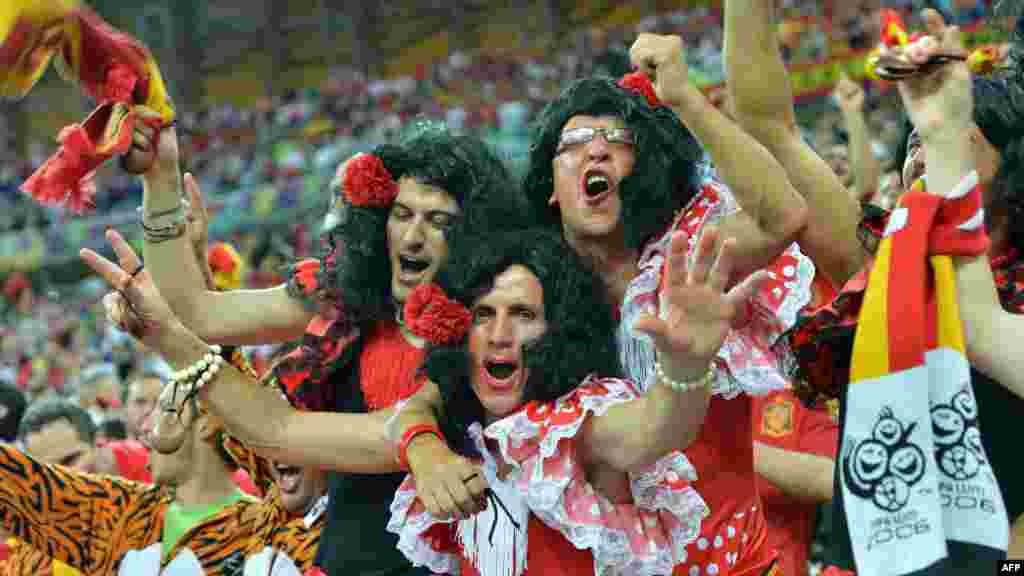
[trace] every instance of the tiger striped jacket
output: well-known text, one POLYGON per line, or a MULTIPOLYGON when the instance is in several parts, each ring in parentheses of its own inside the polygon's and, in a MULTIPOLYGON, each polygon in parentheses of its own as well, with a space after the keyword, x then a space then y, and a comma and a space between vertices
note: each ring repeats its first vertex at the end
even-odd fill
MULTIPOLYGON (((110 477, 77 472, 61 466, 44 464, 10 445, 0 445, 0 525, 21 542, 0 569, 5 576, 51 576, 53 560, 58 560, 80 571, 83 576, 107 576, 116 574, 126 553, 160 545, 164 516, 173 497, 165 488, 110 477)), ((325 518, 322 514, 312 519, 292 516, 282 507, 279 492, 270 479, 268 462, 255 456, 236 442, 228 441, 226 447, 267 495, 263 500, 242 499, 198 524, 185 533, 162 563, 166 565, 186 547, 195 554, 207 575, 234 576, 240 561, 269 547, 284 553, 303 571, 311 567, 325 518)))

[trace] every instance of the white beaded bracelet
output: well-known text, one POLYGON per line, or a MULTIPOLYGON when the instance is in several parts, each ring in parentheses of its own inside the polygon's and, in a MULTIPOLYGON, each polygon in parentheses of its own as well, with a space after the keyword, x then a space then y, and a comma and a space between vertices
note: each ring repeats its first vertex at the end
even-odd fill
POLYGON ((700 389, 710 390, 714 373, 713 369, 709 368, 707 372, 697 380, 689 381, 678 381, 670 379, 665 373, 660 362, 655 360, 655 371, 657 376, 661 382, 675 392, 685 392, 694 391, 700 389))
POLYGON ((221 354, 221 347, 218 345, 212 345, 208 353, 200 360, 186 368, 173 373, 170 379, 171 384, 175 384, 187 382, 191 383, 191 393, 196 393, 215 377, 225 362, 225 360, 221 354))

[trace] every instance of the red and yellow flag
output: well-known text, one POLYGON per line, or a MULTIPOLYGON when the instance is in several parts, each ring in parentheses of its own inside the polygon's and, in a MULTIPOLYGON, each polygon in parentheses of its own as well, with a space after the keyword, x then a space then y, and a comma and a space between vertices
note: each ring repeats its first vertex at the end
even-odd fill
POLYGON ((889 48, 901 47, 907 45, 910 39, 906 27, 897 11, 893 9, 884 9, 880 11, 881 23, 881 33, 880 38, 882 43, 889 48))
POLYGON ((136 121, 145 121, 160 129, 174 121, 174 111, 161 74, 150 51, 138 40, 113 28, 78 0, 4 0, 0 5, 0 97, 17 98, 25 96, 44 74, 51 60, 55 60, 59 72, 100 104, 84 122, 64 128, 58 136, 61 147, 23 186, 23 190, 42 203, 64 205, 79 213, 90 206, 95 190, 91 183, 91 176, 95 169, 114 156, 129 152, 136 121), (137 110, 140 105, 154 112, 141 119, 137 110))

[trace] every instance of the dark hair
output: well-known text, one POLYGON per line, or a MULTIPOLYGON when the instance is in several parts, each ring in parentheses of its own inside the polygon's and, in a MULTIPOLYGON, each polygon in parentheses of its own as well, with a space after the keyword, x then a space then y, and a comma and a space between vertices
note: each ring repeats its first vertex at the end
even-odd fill
POLYGON ((81 441, 91 445, 95 442, 97 427, 90 414, 83 408, 71 401, 59 398, 52 398, 37 401, 28 406, 21 420, 18 430, 18 438, 24 441, 28 435, 38 433, 51 424, 60 420, 66 420, 76 431, 81 441))
POLYGON ((0 404, 6 407, 7 411, 6 415, 0 419, 0 441, 11 442, 17 438, 19 424, 27 407, 27 401, 24 395, 15 384, 6 378, 0 378, 0 404))
POLYGON ((1016 17, 1015 26, 1009 36, 1009 50, 1007 66, 992 77, 975 77, 973 82, 974 120, 985 137, 1000 152, 1000 165, 991 187, 990 207, 985 211, 991 227, 993 218, 1001 220, 1007 227, 1009 245, 1019 250, 1024 250, 1024 230, 1021 223, 1024 216, 1024 60, 1024 17, 1021 13, 1020 3, 1003 1, 997 5, 995 15, 1003 17, 1016 17))
MULTIPOLYGON (((454 197, 463 212, 452 229, 482 231, 495 227, 518 227, 527 211, 505 167, 485 143, 473 137, 452 135, 442 124, 419 123, 396 145, 382 145, 373 150, 396 181, 408 176, 423 184, 441 188, 454 197)), ((394 314, 390 283, 391 273, 385 228, 391 207, 356 207, 345 203, 339 223, 326 234, 324 245, 327 254, 336 254, 336 258, 325 257, 321 261, 326 263, 320 285, 331 287, 343 295, 346 312, 354 323, 365 324, 394 314)))
POLYGON ((985 137, 1000 153, 999 168, 991 185, 991 195, 987 215, 991 226, 992 218, 998 219, 1007 226, 1009 245, 1019 250, 1024 250, 1024 230, 1021 226, 1024 216, 1024 108, 1024 92, 1013 76, 1003 78, 975 78, 973 83, 974 101, 974 120, 985 137))
MULTIPOLYGON (((479 238, 461 237, 452 242, 451 264, 439 274, 438 283, 450 297, 469 307, 492 288, 495 277, 514 265, 523 265, 537 276, 543 288, 544 306, 548 330, 543 337, 523 351, 524 365, 531 371, 523 400, 551 401, 571 391, 590 374, 613 377, 622 375, 615 339, 616 324, 601 281, 582 261, 560 235, 551 230, 530 229, 479 238)), ((440 387, 444 403, 444 412, 439 417, 443 433, 462 452, 473 450, 465 442, 469 424, 483 421, 484 409, 470 385, 470 364, 464 341, 458 345, 433 348, 428 353, 421 368, 422 372, 440 387)))
POLYGON ((573 117, 579 115, 620 117, 634 134, 635 163, 631 174, 625 177, 620 184, 622 204, 622 222, 628 248, 638 249, 651 238, 666 231, 677 209, 682 208, 697 192, 698 166, 704 156, 699 143, 673 112, 665 107, 652 108, 642 96, 621 88, 610 78, 588 78, 574 82, 541 112, 538 118, 523 186, 526 195, 538 217, 545 223, 561 227, 561 217, 558 206, 549 206, 548 201, 553 191, 553 172, 552 163, 563 127, 573 117))
POLYGON ((97 433, 110 439, 119 440, 124 440, 128 438, 126 422, 122 419, 117 417, 108 417, 103 420, 97 429, 97 433))

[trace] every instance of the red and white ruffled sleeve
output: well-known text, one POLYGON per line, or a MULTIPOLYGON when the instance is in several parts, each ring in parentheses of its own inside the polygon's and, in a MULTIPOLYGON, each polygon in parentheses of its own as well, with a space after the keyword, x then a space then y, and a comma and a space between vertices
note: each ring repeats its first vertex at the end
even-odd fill
MULTIPOLYGON (((779 367, 775 343, 796 321, 798 313, 810 302, 815 271, 813 263, 793 244, 766 269, 770 276, 749 303, 742 320, 728 335, 716 359, 718 376, 713 393, 730 398, 742 392, 760 395, 786 387, 786 378, 779 367)), ((726 216, 739 210, 728 188, 710 178, 703 183, 701 191, 690 202, 664 235, 644 248, 640 261, 640 273, 629 286, 621 308, 621 322, 617 336, 624 366, 630 378, 646 391, 654 382, 655 349, 648 336, 632 330, 633 323, 643 314, 656 314, 659 306, 659 294, 663 284, 663 271, 672 233, 678 229, 689 236, 690 258, 694 257, 696 245, 705 226, 716 223, 726 216)))
POLYGON ((439 520, 429 514, 417 496, 415 481, 410 473, 399 487, 390 508, 390 518, 386 530, 398 536, 397 548, 416 566, 424 566, 434 573, 460 575, 461 550, 457 542, 457 526, 454 520, 439 520))
POLYGON ((639 393, 628 382, 617 379, 598 379, 590 377, 571 393, 552 403, 531 403, 523 410, 488 427, 484 434, 498 443, 503 459, 516 467, 515 481, 531 512, 547 525, 558 531, 577 548, 592 551, 595 563, 595 574, 670 574, 674 566, 686 558, 685 546, 698 537, 702 519, 710 513, 707 506, 690 484, 696 477, 696 472, 682 452, 673 452, 639 474, 630 475, 634 503, 616 505, 596 491, 588 482, 574 445, 575 439, 587 418, 602 415, 613 406, 636 399, 639 393))

